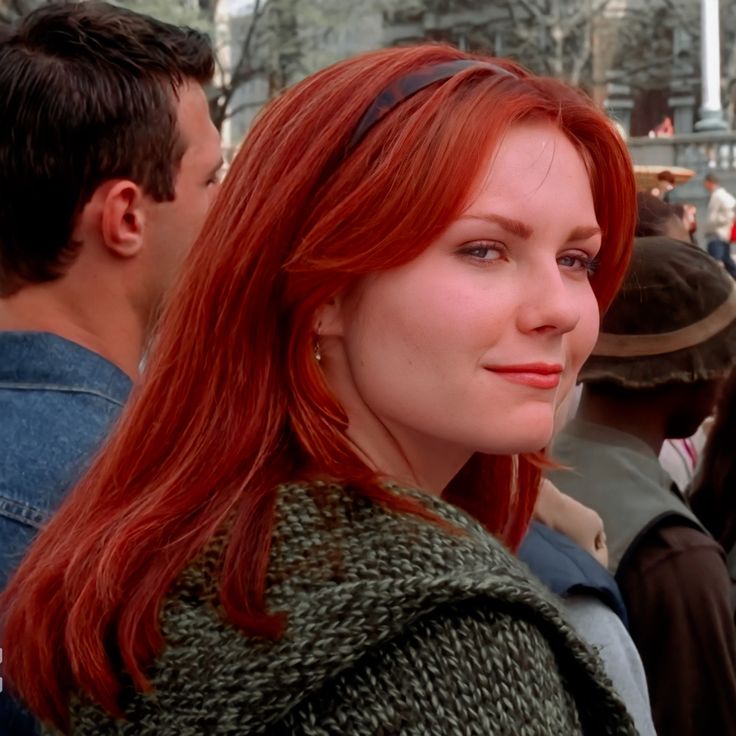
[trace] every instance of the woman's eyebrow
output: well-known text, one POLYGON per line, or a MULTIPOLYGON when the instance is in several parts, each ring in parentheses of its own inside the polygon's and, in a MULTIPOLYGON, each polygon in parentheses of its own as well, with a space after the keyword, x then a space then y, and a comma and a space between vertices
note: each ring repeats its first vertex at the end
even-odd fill
POLYGON ((596 225, 592 226, 581 226, 574 229, 568 238, 569 241, 582 240, 586 240, 594 236, 602 234, 601 228, 596 225))
MULTIPOLYGON (((510 233, 523 239, 529 239, 533 234, 533 229, 522 221, 507 217, 498 214, 488 213, 489 214, 466 215, 458 219, 461 220, 479 220, 498 225, 510 233)), ((569 241, 585 240, 597 235, 601 235, 602 230, 596 225, 580 226, 573 229, 567 239, 569 241)))
POLYGON ((521 221, 506 217, 498 214, 489 213, 487 214, 467 215, 460 218, 460 220, 469 219, 480 220, 501 226, 505 230, 514 235, 528 240, 533 234, 533 229, 521 221))

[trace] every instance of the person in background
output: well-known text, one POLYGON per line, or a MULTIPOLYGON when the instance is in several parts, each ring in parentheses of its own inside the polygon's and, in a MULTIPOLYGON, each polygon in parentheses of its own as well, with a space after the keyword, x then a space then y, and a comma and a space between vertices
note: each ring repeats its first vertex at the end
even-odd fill
POLYGON ((650 193, 639 191, 637 195, 637 214, 636 237, 643 237, 655 235, 662 235, 687 242, 690 241, 689 233, 685 227, 682 220, 672 206, 650 193))
POLYGON ((338 63, 301 81, 266 106, 241 147, 169 301, 140 388, 104 450, 26 557, 4 596, 11 603, 2 630, 15 644, 5 659, 9 678, 38 716, 80 736, 106 734, 429 734, 635 734, 635 726, 595 656, 567 624, 556 602, 512 554, 527 527, 538 491, 540 452, 551 439, 558 389, 573 379, 595 342, 600 317, 625 275, 633 234, 635 184, 628 150, 610 122, 584 95, 556 80, 533 76, 514 63, 431 45, 380 50, 338 63))
MULTIPOLYGON (((221 161, 219 134, 211 122, 203 87, 214 71, 213 53, 206 36, 101 2, 50 4, 22 18, 0 40, 0 384, 0 591, 29 545, 79 476, 126 401, 166 293, 198 231, 216 188, 216 174, 221 161)), ((31 732, 8 698, 7 687, 0 697, 2 734, 31 732)))
POLYGON ((672 137, 675 132, 672 120, 670 116, 664 116, 660 123, 656 125, 652 131, 650 131, 650 137, 672 137))
POLYGON ((734 450, 734 439, 736 435, 736 370, 732 370, 730 377, 724 384, 715 414, 715 420, 710 430, 699 468, 690 491, 691 506, 697 517, 710 532, 726 553, 731 581, 732 603, 736 609, 736 460, 734 450))
POLYGON ((533 515, 534 519, 549 528, 566 536, 584 550, 605 568, 608 564, 608 553, 604 525, 598 513, 562 493, 546 477, 541 484, 533 515))
POLYGON ((683 203, 679 202, 671 205, 673 209, 682 222, 689 236, 689 241, 694 245, 698 245, 696 236, 697 228, 697 210, 696 206, 689 203, 683 203))
POLYGON ((670 202, 670 193, 675 187, 676 181, 674 175, 668 170, 659 172, 656 178, 656 186, 650 190, 650 194, 669 204, 670 202))
MULTIPOLYGON (((692 243, 692 235, 687 229, 684 222, 674 206, 667 204, 651 194, 640 192, 637 195, 637 223, 635 232, 637 237, 664 236, 692 243)), ((705 439, 705 432, 701 426, 691 437, 665 439, 660 454, 660 462, 683 494, 692 480, 705 439)))
POLYGON ((710 195, 708 205, 708 211, 705 229, 708 253, 724 266, 727 271, 732 277, 736 278, 736 263, 731 256, 730 245, 732 227, 734 223, 736 200, 721 184, 719 178, 711 172, 705 175, 703 185, 710 195))
POLYGON ((698 736, 704 733, 728 733, 736 721, 736 633, 730 601, 730 582, 723 552, 690 509, 657 459, 665 438, 690 436, 712 411, 720 384, 736 362, 736 295, 732 279, 702 250, 662 236, 636 239, 631 266, 621 291, 602 320, 602 331, 592 355, 579 374, 584 388, 576 417, 556 435, 550 456, 563 467, 548 474, 558 488, 599 513, 604 523, 609 551, 609 569, 614 573, 628 610, 631 635, 640 653, 646 671, 657 733, 661 736, 698 736))
POLYGON ((551 591, 560 597, 566 616, 580 636, 598 653, 611 680, 633 717, 639 736, 651 736, 655 734, 645 675, 641 659, 627 629, 628 619, 624 602, 614 578, 607 570, 608 553, 603 522, 597 513, 559 491, 549 480, 545 479, 541 485, 532 521, 517 554, 551 591))

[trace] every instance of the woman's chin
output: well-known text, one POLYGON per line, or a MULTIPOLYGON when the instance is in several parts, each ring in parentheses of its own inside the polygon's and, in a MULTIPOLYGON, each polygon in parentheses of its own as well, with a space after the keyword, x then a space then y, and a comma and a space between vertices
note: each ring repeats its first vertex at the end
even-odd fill
POLYGON ((554 413, 551 409, 542 415, 523 421, 509 421, 502 431, 497 431, 489 438, 488 449, 480 450, 487 454, 506 455, 538 452, 550 444, 554 433, 554 413))

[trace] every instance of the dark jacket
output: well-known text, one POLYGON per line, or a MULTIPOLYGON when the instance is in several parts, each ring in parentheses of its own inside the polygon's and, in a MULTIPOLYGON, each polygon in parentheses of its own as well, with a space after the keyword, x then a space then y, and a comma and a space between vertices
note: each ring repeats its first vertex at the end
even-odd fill
POLYGON ((661 467, 653 450, 638 438, 604 426, 574 420, 556 437, 551 457, 572 469, 550 472, 553 482, 564 492, 597 511, 605 524, 613 571, 628 611, 631 635, 640 653, 647 677, 655 725, 659 736, 699 736, 703 734, 736 735, 736 635, 730 601, 730 582, 723 552, 672 488, 672 481, 661 467))

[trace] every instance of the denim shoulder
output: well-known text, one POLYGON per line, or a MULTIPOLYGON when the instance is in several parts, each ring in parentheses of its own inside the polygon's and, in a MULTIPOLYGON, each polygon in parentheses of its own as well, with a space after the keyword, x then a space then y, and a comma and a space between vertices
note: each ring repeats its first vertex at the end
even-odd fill
POLYGON ((0 590, 38 531, 81 475, 106 436, 120 411, 120 405, 93 393, 72 391, 21 391, 0 389, 0 446, 4 447, 0 459, 0 590))

